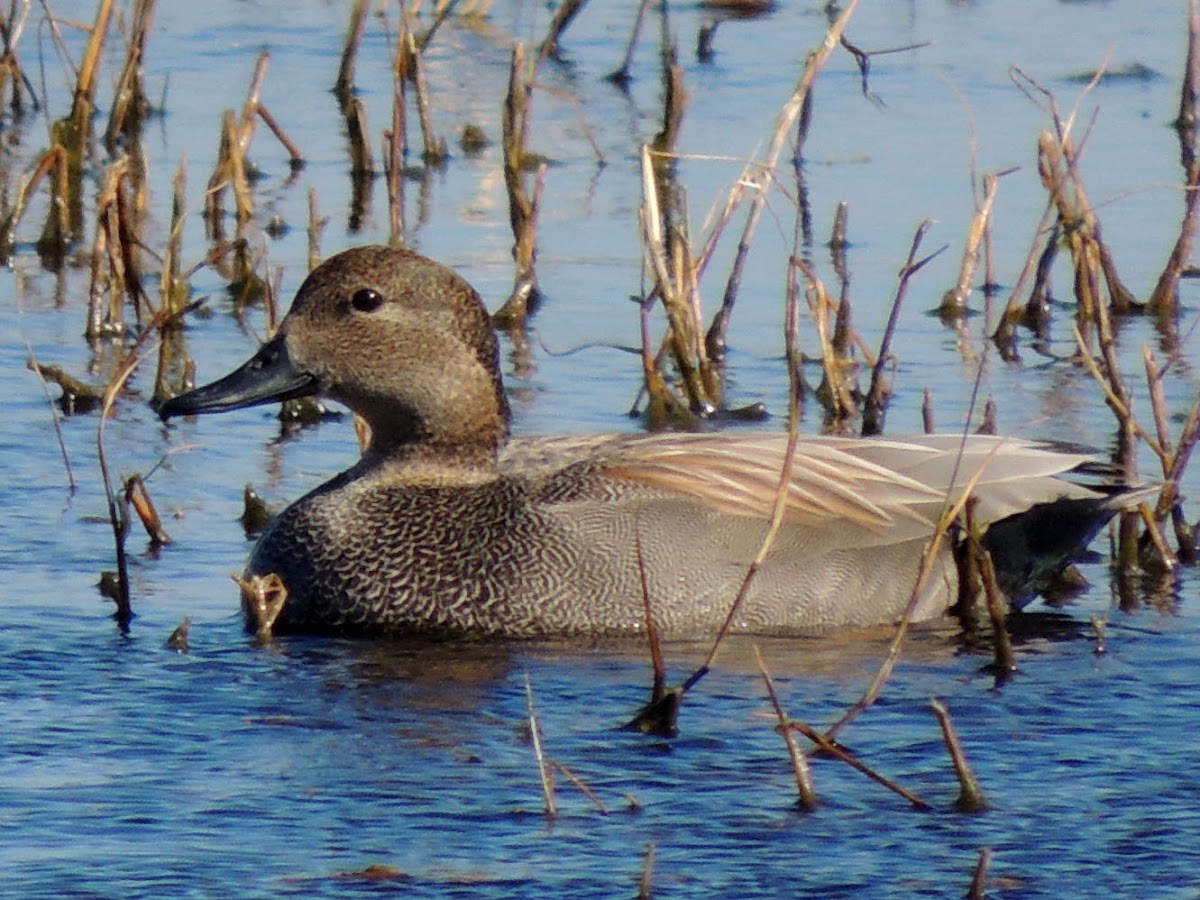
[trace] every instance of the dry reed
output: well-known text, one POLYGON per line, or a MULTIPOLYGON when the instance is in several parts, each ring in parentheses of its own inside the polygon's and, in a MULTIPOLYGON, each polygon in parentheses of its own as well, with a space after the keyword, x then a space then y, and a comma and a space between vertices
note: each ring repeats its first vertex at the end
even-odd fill
POLYGON ((797 784, 798 804, 803 811, 814 811, 819 807, 819 801, 813 783, 811 771, 806 758, 797 743, 790 724, 790 720, 784 710, 768 672, 759 647, 755 645, 754 649, 756 661, 778 721, 780 731, 784 738, 797 784))
POLYGON ((526 672, 524 680, 528 715, 528 729, 537 767, 547 816, 552 818, 557 815, 558 809, 554 787, 553 770, 546 757, 543 747, 543 738, 540 722, 535 709, 530 675, 526 672))
POLYGON ((142 123, 151 110, 144 89, 144 64, 147 38, 153 25, 156 0, 136 0, 133 8, 131 33, 128 40, 125 62, 114 91, 114 96, 104 137, 104 144, 111 154, 115 154, 121 137, 130 143, 136 143, 142 123))
POLYGON ((988 848, 980 848, 971 883, 966 894, 967 900, 985 900, 986 896, 987 875, 993 852, 988 848))
POLYGON ((960 786, 960 794, 955 804, 957 811, 970 813, 983 812, 990 808, 980 784, 969 765, 949 713, 944 704, 936 698, 931 698, 930 703, 941 728, 960 786))
POLYGON ((528 136, 530 124, 530 99, 532 75, 527 69, 524 46, 518 43, 512 50, 509 83, 502 114, 502 141, 505 185, 507 190, 510 224, 514 238, 513 254, 516 267, 513 289, 509 297, 493 318, 498 328, 520 331, 538 295, 536 271, 536 233, 541 193, 544 186, 546 167, 544 162, 538 163, 534 190, 530 193, 526 180, 531 158, 528 149, 528 136))
POLYGON ((829 756, 842 762, 884 787, 902 797, 912 805, 914 809, 925 811, 931 809, 930 805, 914 793, 874 771, 848 752, 827 734, 823 734, 805 723, 795 719, 789 719, 787 727, 802 734, 812 742, 816 751, 829 756))

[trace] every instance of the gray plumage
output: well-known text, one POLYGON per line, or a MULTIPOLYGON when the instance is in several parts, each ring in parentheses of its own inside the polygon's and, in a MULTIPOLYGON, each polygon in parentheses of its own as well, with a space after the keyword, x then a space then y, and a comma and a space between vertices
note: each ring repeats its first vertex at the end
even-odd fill
MULTIPOLYGON (((509 411, 499 373, 497 341, 485 308, 472 288, 451 270, 409 251, 368 246, 334 256, 308 276, 278 333, 245 365, 224 379, 164 403, 162 416, 218 411, 318 392, 345 403, 370 424, 371 441, 358 464, 291 505, 267 527, 251 556, 248 575, 278 574, 289 591, 276 630, 526 637, 542 635, 633 634, 646 628, 646 598, 657 629, 669 637, 697 637, 718 630, 767 531, 786 451, 784 436, 752 434, 614 435, 509 439, 509 411)), ((737 630, 775 634, 898 620, 914 591, 922 554, 948 499, 972 491, 977 523, 1000 523, 989 545, 1011 600, 1020 605, 1125 501, 1060 478, 1088 459, 1012 438, 946 436, 893 439, 802 438, 797 446, 781 532, 734 620, 737 630)), ((914 619, 940 616, 960 598, 953 542, 946 542, 921 593, 914 619)))

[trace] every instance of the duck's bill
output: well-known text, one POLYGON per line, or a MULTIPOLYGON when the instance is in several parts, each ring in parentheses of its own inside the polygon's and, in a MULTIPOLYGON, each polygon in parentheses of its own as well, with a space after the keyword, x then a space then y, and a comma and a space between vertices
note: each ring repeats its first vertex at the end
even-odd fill
POLYGON ((297 367, 290 358, 282 336, 278 336, 262 346, 254 356, 239 368, 217 381, 184 393, 159 404, 156 411, 163 420, 176 416, 230 411, 271 402, 277 402, 318 393, 321 386, 317 377, 297 367))

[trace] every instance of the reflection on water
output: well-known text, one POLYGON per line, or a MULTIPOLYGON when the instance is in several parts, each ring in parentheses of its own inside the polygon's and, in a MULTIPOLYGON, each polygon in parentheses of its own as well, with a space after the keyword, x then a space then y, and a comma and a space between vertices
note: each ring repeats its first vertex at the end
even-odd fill
MULTIPOLYGON (((397 887, 430 896, 633 895, 652 846, 655 896, 949 896, 965 892, 980 848, 991 847, 994 896, 1194 896, 1197 812, 1195 662, 1200 643, 1193 572, 1121 610, 1102 563, 1083 567, 1094 586, 1073 604, 1020 617, 1017 677, 1000 690, 950 628, 914 632, 881 701, 841 736, 865 762, 932 804, 925 814, 836 761, 813 760, 820 811, 797 813, 793 775, 748 642, 732 642, 685 702, 678 739, 649 738, 620 729, 646 698, 652 678, 646 650, 635 644, 430 645, 297 639, 260 647, 243 635, 229 575, 249 551, 237 521, 245 482, 279 504, 346 467, 357 451, 346 420, 282 436, 270 410, 162 428, 145 405, 150 375, 138 375, 105 431, 110 463, 123 474, 155 472, 149 482, 175 543, 156 554, 130 536, 135 622, 123 638, 93 584, 112 563, 112 539, 95 464, 96 415, 66 417, 61 433, 79 488, 71 493, 44 393, 25 367, 28 342, 41 362, 103 384, 121 358, 114 345, 82 341, 88 262, 45 273, 23 226, 4 295, 0 372, 9 377, 1 455, 0 569, 6 580, 0 654, 0 859, 13 895, 354 895, 397 887), (994 809, 971 817, 952 812, 957 787, 927 698, 945 700, 994 809), (527 675, 549 754, 589 785, 608 815, 559 776, 559 818, 546 820, 528 727, 527 675), (166 637, 186 614, 195 620, 188 654, 166 649, 166 637), (1108 615, 1107 653, 1097 655, 1089 616, 1108 615)), ((996 205, 996 269, 1011 288, 1045 201, 1032 154, 1045 119, 1007 81, 1017 63, 1073 102, 1078 72, 1096 69, 1111 46, 1118 70, 1143 66, 1164 78, 1108 80, 1086 109, 1101 108, 1082 165, 1123 276, 1138 293, 1148 292, 1175 237, 1182 205, 1172 133, 1183 53, 1183 4, 1046 3, 866 3, 851 28, 858 47, 930 46, 873 59, 871 88, 887 105, 864 101, 853 60, 836 54, 821 81, 806 157, 812 232, 803 252, 827 270, 825 237, 836 203, 847 200, 856 327, 876 345, 913 228, 925 216, 939 220, 930 238, 953 245, 915 280, 894 343, 898 366, 889 431, 919 430, 921 392, 930 387, 941 427, 961 425, 981 359, 984 393, 997 398, 1001 430, 1108 446, 1112 422, 1087 374, 1064 361, 1074 349, 1060 308, 1048 338, 1013 366, 983 355, 982 322, 970 319, 963 336, 925 314, 954 280, 971 205, 971 133, 980 170, 1025 166, 1005 179, 996 205)), ((539 280, 546 295, 522 353, 504 348, 520 432, 624 430, 637 385, 637 309, 626 299, 641 288, 636 148, 658 128, 658 60, 648 23, 624 95, 603 79, 621 60, 637 2, 588 6, 563 40, 564 61, 540 71, 531 146, 551 158, 539 237, 539 280)), ((207 254, 200 213, 222 108, 239 104, 260 48, 272 52, 262 97, 309 159, 297 177, 261 129, 254 146, 260 213, 287 226, 247 248, 284 267, 283 294, 297 287, 307 256, 308 189, 326 217, 322 252, 387 238, 386 202, 377 178, 352 225, 349 167, 332 85, 347 11, 337 4, 163 4, 146 53, 151 96, 169 81, 165 115, 148 125, 149 238, 165 243, 172 172, 188 157, 185 266, 207 254)), ((511 42, 544 31, 545 7, 511 0, 480 22, 449 21, 428 51, 436 129, 453 139, 466 123, 481 125, 494 143, 406 186, 411 245, 461 269, 495 308, 512 287, 511 241, 496 139, 511 42)), ((713 14, 700 4, 671 8, 689 92, 679 169, 696 221, 741 173, 825 25, 818 4, 779 4, 768 14, 719 24, 708 63, 694 61, 694 39, 713 14)), ((731 406, 761 401, 778 417, 786 395, 779 321, 793 211, 777 194, 757 238, 730 333, 731 406)), ((760 643, 785 709, 812 725, 829 725, 860 697, 886 653, 887 633, 760 643)), ((210 299, 182 335, 203 380, 246 358, 263 326, 260 309, 235 310, 218 275, 201 269, 192 288, 210 299)), ((356 78, 374 129, 384 127, 391 90, 388 34, 371 20, 356 78)), ((44 121, 6 119, 5 184, 40 152, 44 121)), ((1168 351, 1149 322, 1121 324, 1121 357, 1135 373, 1143 343, 1168 351)), ((1185 411, 1196 393, 1194 372, 1183 370, 1165 384, 1171 413, 1185 411)), ((669 647, 669 678, 676 683, 702 661, 706 647, 669 647)), ((1195 287, 1183 283, 1182 356, 1189 356, 1195 287)), ((705 299, 714 304, 733 244, 715 257, 705 299)), ((47 56, 52 117, 70 102, 47 56)), ((92 3, 56 4, 59 15, 90 22, 92 3)), ((76 59, 83 37, 68 28, 63 37, 76 59)), ((123 51, 112 40, 104 58, 111 69, 123 51)))
MULTIPOLYGON (((1023 645, 1024 673, 1001 692, 992 692, 978 656, 958 655, 945 635, 919 635, 883 701, 847 734, 848 746, 869 764, 922 796, 935 811, 916 814, 901 800, 830 760, 814 761, 822 810, 807 817, 794 811, 794 785, 755 672, 735 652, 686 700, 682 737, 668 742, 619 730, 648 684, 647 665, 629 648, 402 646, 305 640, 254 648, 230 625, 183 656, 143 641, 94 636, 64 650, 8 649, 0 656, 6 721, 0 776, 8 835, 0 852, 15 889, 210 893, 235 881, 264 892, 355 891, 367 866, 389 866, 430 890, 457 888, 483 896, 564 890, 608 895, 633 890, 647 844, 656 845, 656 885, 664 894, 776 895, 780 884, 804 884, 815 893, 930 890, 943 894, 965 885, 978 846, 994 847, 999 872, 1036 893, 1053 892, 1063 873, 1100 856, 1112 861, 1088 876, 1096 888, 1139 894, 1147 870, 1163 885, 1191 883, 1188 851, 1198 779, 1169 749, 1190 747, 1192 666, 1182 661, 1195 632, 1117 628, 1109 656, 1095 657, 1087 640, 1023 645), (945 697, 996 809, 970 818, 949 812, 957 790, 926 698, 945 697), (545 820, 527 731, 523 677, 529 673, 549 754, 583 778, 609 811, 605 817, 560 777, 560 818, 545 820)), ((855 699, 881 643, 841 644, 848 666, 835 667, 829 646, 770 641, 763 650, 788 711, 811 722, 828 722, 855 699)))

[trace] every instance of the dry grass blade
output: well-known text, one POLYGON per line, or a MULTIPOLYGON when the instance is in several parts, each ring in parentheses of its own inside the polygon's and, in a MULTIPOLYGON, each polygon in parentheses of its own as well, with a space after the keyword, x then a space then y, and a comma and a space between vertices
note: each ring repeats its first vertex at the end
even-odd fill
POLYGON ((68 242, 80 239, 84 232, 84 213, 83 190, 85 169, 90 162, 91 140, 96 108, 94 101, 100 61, 112 14, 112 0, 102 0, 98 7, 78 71, 71 110, 67 116, 55 122, 51 129, 51 146, 65 152, 65 167, 52 185, 52 207, 61 205, 63 212, 53 211, 39 246, 42 252, 60 258, 68 242), (58 217, 65 214, 65 223, 58 217))
POLYGON ((1020 274, 1010 293, 1005 309, 1000 316, 993 340, 1005 361, 1015 361, 1019 358, 1016 348, 1015 331, 1017 324, 1023 322, 1036 328, 1041 325, 1047 314, 1044 300, 1047 294, 1047 282, 1050 272, 1050 264, 1056 251, 1058 235, 1057 227, 1051 227, 1054 210, 1053 202, 1048 202, 1044 211, 1020 274), (1023 309, 1019 300, 1036 270, 1038 276, 1028 302, 1023 309), (1044 237, 1048 232, 1050 236, 1048 240, 1044 237))
MULTIPOLYGON (((650 691, 650 705, 658 704, 666 694, 667 682, 667 671, 666 662, 662 657, 662 643, 659 639, 659 627, 654 618, 654 605, 650 593, 650 587, 646 577, 646 559, 642 550, 642 529, 634 527, 634 547, 637 554, 637 574, 642 586, 642 604, 646 613, 646 637, 649 644, 650 662, 654 667, 654 682, 650 691)), ((671 732, 674 732, 674 722, 671 723, 671 732)))
POLYGON ((1163 379, 1171 363, 1159 366, 1150 347, 1143 347, 1143 356, 1151 405, 1157 433, 1160 465, 1164 476, 1164 483, 1148 531, 1163 561, 1173 568, 1177 558, 1165 545, 1160 528, 1169 514, 1173 517, 1180 554, 1185 560, 1190 560, 1194 551, 1194 539, 1192 531, 1182 516, 1179 481, 1195 440, 1196 414, 1200 404, 1199 398, 1193 406, 1192 414, 1186 421, 1178 450, 1173 449, 1168 422, 1167 407, 1163 389, 1163 379))
POLYGON ((405 95, 402 84, 398 81, 394 89, 391 128, 384 132, 384 156, 389 216, 389 244, 394 247, 403 247, 405 242, 404 204, 405 200, 403 171, 404 167, 406 123, 406 108, 405 95))
POLYGON ((67 162, 66 150, 56 145, 44 154, 32 173, 24 179, 18 193, 16 202, 0 222, 0 259, 6 260, 11 257, 14 245, 16 228, 42 179, 51 173, 56 173, 51 188, 52 193, 50 207, 52 211, 62 208, 62 203, 55 202, 55 197, 61 196, 60 187, 62 177, 59 173, 64 172, 67 162))
POLYGON ((641 0, 624 54, 621 65, 607 76, 607 79, 622 89, 627 89, 630 79, 629 71, 633 54, 637 45, 646 14, 652 0, 641 0))
POLYGON ((1077 359, 1090 373, 1104 392, 1107 403, 1122 427, 1131 429, 1159 455, 1164 456, 1165 452, 1156 439, 1142 428, 1128 402, 1128 398, 1118 393, 1088 346, 1083 334, 1077 325, 1072 328, 1078 352, 1077 359))
POLYGON ((806 294, 811 316, 816 326, 820 345, 823 377, 816 394, 826 412, 826 425, 833 431, 846 430, 849 421, 857 414, 855 364, 850 357, 839 352, 833 338, 837 327, 830 329, 830 315, 832 310, 836 324, 838 309, 844 304, 836 304, 830 297, 823 283, 809 263, 797 256, 793 263, 802 270, 809 284, 806 294))
POLYGON ((354 89, 354 77, 357 55, 365 27, 369 4, 368 0, 355 0, 352 8, 338 74, 334 88, 334 92, 340 103, 346 105, 352 97, 354 89))
POLYGON ((371 145, 370 131, 367 123, 365 105, 357 98, 353 98, 346 104, 346 121, 350 152, 351 176, 356 179, 372 177, 376 171, 371 145))
POLYGON ((971 285, 979 261, 981 246, 988 231, 997 190, 999 178, 1014 170, 1010 169, 997 173, 987 173, 984 177, 984 200, 972 220, 968 233, 958 279, 956 285, 944 295, 939 311, 943 317, 955 317, 963 315, 968 310, 968 300, 972 290, 971 285))
POLYGON ((561 36, 585 4, 587 0, 565 0, 558 5, 549 27, 548 32, 539 49, 539 60, 558 56, 561 36))
MULTIPOLYGON (((58 414, 54 409, 54 402, 50 394, 47 377, 46 379, 43 367, 35 361, 32 345, 27 342, 28 361, 27 367, 36 374, 42 386, 50 411, 58 445, 63 459, 68 481, 69 491, 74 492, 77 486, 62 430, 61 422, 58 414)), ((66 395, 64 391, 64 400, 66 395)))
POLYGON ((32 82, 20 62, 16 48, 25 26, 31 6, 27 2, 18 14, 13 3, 8 19, 0 18, 0 39, 3 43, 2 55, 0 55, 0 93, 6 86, 5 82, 10 76, 13 80, 10 107, 15 117, 20 117, 24 111, 24 103, 23 96, 27 95, 34 111, 39 111, 41 106, 32 82))
MULTIPOLYGON (((643 389, 648 399, 645 415, 650 430, 657 430, 667 426, 686 427, 694 421, 691 412, 668 383, 660 368, 666 355, 665 349, 654 350, 650 322, 651 309, 658 295, 653 292, 640 305, 641 358, 643 370, 643 389)), ((630 414, 635 415, 639 398, 630 414)), ((640 217, 645 220, 644 214, 640 217)))
MULTIPOLYGON (((435 4, 434 11, 434 19, 429 28, 418 39, 418 47, 422 52, 428 46, 447 19, 456 12, 460 4, 460 0, 444 0, 435 4)), ((486 12, 476 12, 468 10, 463 12, 463 16, 478 15, 486 15, 486 12)), ((408 25, 407 18, 403 23, 402 27, 407 29, 408 25)), ((414 13, 419 6, 419 2, 414 9, 414 13)), ((491 6, 489 1, 486 6, 491 6)), ((467 4, 471 7, 475 4, 467 4)))
POLYGON ((1179 496, 1178 484, 1189 461, 1200 434, 1200 396, 1192 406, 1182 428, 1177 448, 1172 456, 1166 474, 1166 483, 1171 486, 1172 500, 1166 500, 1167 490, 1160 499, 1159 510, 1161 515, 1168 502, 1179 546, 1179 553, 1189 561, 1194 561, 1197 555, 1195 531, 1184 518, 1179 496))
POLYGON ((537 215, 541 190, 544 186, 546 164, 538 164, 534 193, 531 197, 525 184, 530 156, 527 149, 530 109, 530 87, 524 48, 519 42, 512 51, 509 83, 503 111, 502 145, 504 160, 504 175, 508 198, 510 225, 514 236, 514 258, 516 265, 513 292, 494 318, 497 327, 518 330, 522 328, 532 303, 536 302, 538 291, 535 267, 537 215))
POLYGON ((1008 680, 1017 669, 1016 660, 1007 626, 1008 605, 999 586, 992 556, 982 545, 982 531, 976 522, 974 514, 976 503, 973 497, 965 506, 965 563, 959 577, 967 584, 967 589, 959 592, 963 599, 960 603, 959 617, 969 638, 990 630, 994 653, 993 670, 997 686, 1008 680), (976 609, 982 601, 983 610, 976 609))
MULTIPOLYGON (((872 682, 859 700, 832 726, 826 731, 826 737, 831 740, 873 704, 880 694, 896 665, 915 611, 925 585, 933 573, 934 565, 945 544, 950 538, 950 531, 959 520, 983 471, 982 467, 968 479, 957 502, 950 504, 948 496, 946 506, 919 562, 918 575, 909 601, 900 619, 884 660, 872 682)), ((951 476, 951 484, 957 481, 957 471, 951 476)))
MULTIPOLYGON (((1088 347, 1077 325, 1073 331, 1078 349, 1077 359, 1086 367, 1103 390, 1107 403, 1117 421, 1117 459, 1122 468, 1122 477, 1126 484, 1137 484, 1136 439, 1143 441, 1163 460, 1169 459, 1169 449, 1142 427, 1133 411, 1131 398, 1120 371, 1111 329, 1102 324, 1100 331, 1104 365, 1103 370, 1088 347)), ((1125 579, 1138 568, 1139 556, 1139 537, 1137 525, 1140 517, 1147 524, 1153 544, 1158 550, 1161 565, 1168 570, 1174 566, 1175 557, 1167 548, 1158 526, 1159 518, 1139 513, 1122 513, 1119 520, 1119 541, 1116 561, 1118 578, 1125 579)), ((1152 398, 1155 378, 1150 377, 1152 398)), ((1107 322, 1107 315, 1102 313, 1101 323, 1107 322)), ((1175 476, 1183 474, 1181 467, 1175 476)))
POLYGON ((78 72, 76 83, 74 104, 71 118, 75 118, 77 110, 83 105, 94 109, 93 102, 100 60, 113 8, 112 0, 101 0, 95 18, 78 72))
POLYGON ((349 146, 351 189, 350 210, 346 227, 352 233, 358 233, 369 218, 375 166, 371 148, 370 132, 367 124, 365 107, 357 97, 352 97, 342 108, 345 115, 347 136, 349 146))
MULTIPOLYGON (((661 58, 663 109, 660 129, 650 147, 642 147, 643 204, 640 213, 643 254, 654 277, 654 287, 647 299, 657 296, 662 302, 668 326, 660 351, 654 358, 656 367, 671 359, 678 373, 681 398, 667 388, 666 380, 647 370, 646 385, 652 399, 650 414, 658 407, 669 412, 671 419, 649 419, 653 429, 670 423, 692 428, 723 405, 722 377, 704 338, 702 306, 699 285, 702 267, 692 252, 686 192, 676 181, 674 154, 687 99, 683 84, 683 68, 678 64, 664 13, 661 58), (664 395, 656 401, 655 395, 661 389, 664 395)), ((644 362, 651 358, 647 351, 644 362)))
MULTIPOLYGON (((1101 237, 1100 224, 1088 197, 1078 165, 1080 149, 1070 135, 1074 115, 1065 123, 1059 116, 1053 95, 1022 72, 1022 77, 1048 98, 1054 122, 1054 132, 1043 132, 1038 141, 1038 172, 1056 209, 1075 263, 1078 312, 1081 324, 1093 313, 1096 305, 1100 304, 1098 287, 1102 278, 1106 285, 1112 309, 1118 313, 1135 312, 1139 307, 1132 295, 1120 280, 1111 253, 1101 237)), ((1101 68, 1083 95, 1096 83, 1102 73, 1101 68)))
POLYGON ((1146 304, 1148 311, 1161 315, 1172 314, 1178 309, 1178 290, 1180 278, 1191 256, 1200 205, 1200 161, 1193 160, 1185 174, 1184 192, 1185 208, 1179 234, 1166 266, 1160 276, 1146 304))
POLYGON ((552 767, 566 777, 596 808, 601 815, 608 816, 608 809, 599 797, 573 770, 556 760, 550 759, 549 762, 552 767))
POLYGON ((152 27, 156 0, 136 0, 132 14, 132 30, 122 71, 118 79, 104 140, 110 153, 115 151, 119 139, 122 135, 132 139, 140 132, 141 124, 149 111, 149 104, 144 91, 144 65, 146 41, 152 27))
POLYGON ((919 225, 914 235, 907 259, 899 274, 899 282, 874 366, 868 392, 863 404, 862 436, 883 434, 887 400, 890 395, 890 388, 884 380, 884 369, 890 357, 890 346, 898 323, 901 306, 906 295, 910 279, 928 262, 945 250, 945 246, 917 261, 916 256, 924 236, 932 225, 932 220, 925 219, 919 225))
MULTIPOLYGON (((713 641, 705 660, 676 691, 665 692, 663 699, 674 705, 672 709, 672 728, 683 698, 689 690, 705 676, 710 669, 725 637, 731 627, 757 573, 769 555, 783 522, 795 458, 795 448, 799 439, 801 363, 797 347, 798 317, 798 301, 794 291, 789 293, 785 311, 785 345, 787 350, 790 390, 789 395, 788 438, 768 525, 755 557, 749 565, 724 621, 713 641)), ((648 151, 643 148, 644 177, 648 177, 645 167, 648 163, 648 151)), ((638 727, 640 716, 631 724, 638 727)), ((648 608, 647 620, 652 623, 648 608)))
POLYGON ((266 51, 261 51, 257 58, 254 72, 248 89, 239 120, 238 138, 241 143, 240 154, 244 157, 254 133, 256 120, 260 103, 259 99, 270 59, 270 54, 266 51))
POLYGON ((685 681, 681 688, 683 694, 705 675, 710 668, 729 629, 735 620, 738 611, 758 571, 769 555, 783 523, 795 460, 795 449, 799 440, 801 361, 798 350, 798 300, 794 291, 790 293, 785 309, 785 339, 790 385, 787 442, 768 526, 755 557, 749 566, 725 619, 713 642, 704 664, 685 681))
POLYGON ((151 549, 155 549, 173 542, 163 526, 161 519, 147 489, 143 478, 139 475, 132 475, 124 481, 124 493, 126 502, 134 508, 150 540, 151 549))
POLYGON ((646 847, 641 874, 639 880, 637 896, 638 900, 651 900, 653 893, 653 876, 656 853, 655 843, 649 842, 646 847))
POLYGON ((938 720, 960 784, 960 794, 955 805, 958 811, 972 813, 986 811, 989 806, 981 786, 968 764, 948 711, 943 703, 931 697, 930 704, 938 720))
POLYGON ((258 103, 255 108, 257 115, 274 135, 280 143, 289 154, 289 165, 293 172, 304 167, 306 161, 300 149, 289 136, 278 121, 265 105, 258 103))
POLYGON ((980 848, 971 883, 966 894, 967 900, 985 900, 986 894, 987 875, 992 855, 992 851, 988 848, 980 848))
POLYGON ((308 268, 310 272, 318 266, 321 258, 320 243, 321 234, 328 221, 328 217, 321 217, 319 209, 318 196, 315 188, 310 188, 308 194, 308 223, 307 227, 308 249, 308 268))
POLYGON ((434 133, 430 97, 421 56, 415 36, 409 31, 405 36, 399 65, 403 79, 407 79, 414 87, 423 141, 423 160, 428 165, 438 165, 448 158, 447 144, 444 138, 438 139, 434 133))
POLYGON ((114 534, 116 565, 116 610, 115 617, 119 628, 123 633, 128 631, 133 616, 125 546, 125 541, 129 527, 127 505, 119 505, 110 474, 104 446, 105 426, 117 398, 126 383, 143 360, 142 352, 144 343, 154 332, 147 329, 124 358, 105 391, 97 433, 97 455, 106 497, 110 522, 114 534))
POLYGON ((755 644, 754 649, 757 664, 779 723, 779 729, 785 740, 797 784, 798 796, 797 802, 801 809, 808 811, 815 811, 819 805, 807 759, 799 747, 792 730, 789 726, 790 721, 783 708, 765 664, 759 647, 755 644))
POLYGON ((843 762, 862 774, 908 801, 914 808, 923 811, 931 809, 928 803, 912 792, 881 775, 847 752, 827 735, 822 733, 803 722, 795 719, 789 719, 788 727, 801 733, 811 741, 819 751, 843 762))
POLYGON ((793 94, 776 116, 774 136, 761 164, 748 166, 739 180, 739 191, 750 190, 754 195, 726 286, 721 307, 710 329, 709 345, 724 347, 725 338, 748 253, 766 202, 774 170, 792 128, 812 88, 814 81, 831 53, 838 45, 847 26, 857 7, 857 0, 850 0, 827 32, 821 46, 809 55, 803 73, 793 94))
POLYGON ((210 237, 219 241, 223 238, 223 192, 230 188, 234 195, 239 229, 252 218, 255 208, 249 180, 247 155, 259 115, 259 96, 270 58, 267 51, 259 54, 240 118, 235 117, 233 110, 226 110, 223 114, 217 161, 207 186, 205 211, 210 237))
POLYGON ((677 689, 668 689, 666 681, 666 667, 657 625, 655 620, 645 566, 640 528, 634 527, 634 538, 644 609, 645 623, 653 670, 653 680, 650 700, 628 724, 626 728, 664 736, 674 736, 677 732, 677 719, 680 706, 681 692, 677 689))
POLYGON ((186 371, 190 359, 183 347, 181 331, 184 314, 192 308, 187 302, 190 294, 189 282, 181 277, 180 266, 181 246, 186 209, 185 184, 186 160, 183 160, 173 179, 173 198, 170 231, 162 262, 159 293, 159 307, 155 318, 162 338, 155 375, 153 397, 159 403, 175 393, 172 383, 172 372, 186 371))
POLYGON ((124 156, 115 161, 105 169, 96 201, 97 226, 95 230, 89 298, 88 321, 85 331, 88 338, 122 334, 126 330, 121 296, 128 297, 139 324, 142 320, 143 307, 152 318, 160 319, 143 287, 140 257, 141 242, 138 236, 146 205, 146 185, 141 176, 135 179, 131 171, 130 157, 124 156))
POLYGON ((1160 315, 1174 313, 1178 308, 1178 285, 1183 270, 1190 258, 1200 200, 1200 161, 1197 157, 1197 143, 1200 139, 1200 123, 1197 116, 1198 97, 1200 93, 1200 11, 1197 0, 1189 2, 1187 51, 1180 91, 1180 110, 1175 126, 1180 145, 1180 159, 1184 171, 1185 211, 1178 238, 1167 263, 1147 303, 1147 309, 1160 315))
MULTIPOLYGON (((668 326, 661 353, 643 359, 653 359, 656 369, 661 361, 669 358, 675 364, 684 398, 667 405, 689 410, 686 423, 694 425, 695 419, 709 417, 721 403, 720 379, 708 356, 702 335, 697 267, 691 254, 685 216, 672 211, 678 197, 671 172, 664 159, 642 146, 643 206, 640 214, 644 255, 648 260, 656 282, 650 297, 657 296, 662 302, 668 326)), ((647 386, 653 398, 657 386, 666 383, 648 375, 647 386)), ((664 424, 651 421, 652 428, 664 424)))
POLYGON ((172 180, 173 198, 169 234, 164 252, 160 286, 160 308, 166 324, 177 323, 189 294, 187 282, 180 279, 180 266, 181 248, 186 209, 186 157, 181 162, 172 180))
POLYGON ((555 796, 552 770, 544 752, 541 728, 535 709, 530 676, 525 672, 525 687, 531 744, 533 748, 545 805, 545 811, 548 817, 555 817, 558 812, 555 796))
MULTIPOLYGON (((1189 132, 1192 139, 1184 142, 1185 150, 1190 146, 1194 152, 1193 142, 1196 136, 1196 130, 1200 125, 1200 118, 1197 114, 1200 101, 1200 4, 1195 0, 1189 0, 1187 51, 1181 88, 1180 105, 1180 112, 1175 124, 1177 129, 1189 132)), ((1185 156, 1183 161, 1186 169, 1189 161, 1185 156)))
POLYGON ((62 264, 70 245, 78 235, 82 235, 82 176, 72 181, 71 162, 71 150, 65 150, 56 159, 50 171, 50 203, 42 232, 37 242, 37 249, 44 262, 51 268, 56 268, 62 264))

